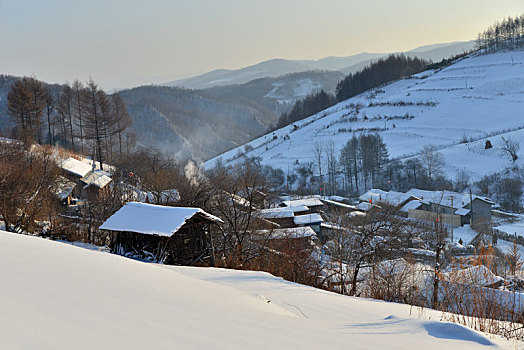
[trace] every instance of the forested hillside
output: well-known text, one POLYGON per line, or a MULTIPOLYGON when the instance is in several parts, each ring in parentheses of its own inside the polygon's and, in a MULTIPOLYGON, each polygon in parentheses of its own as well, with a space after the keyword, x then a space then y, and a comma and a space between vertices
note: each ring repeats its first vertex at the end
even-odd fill
POLYGON ((263 122, 265 116, 255 108, 222 100, 204 92, 176 88, 153 86, 145 86, 122 91, 120 93, 126 104, 133 121, 133 127, 137 133, 137 143, 147 146, 154 146, 183 158, 193 157, 199 159, 205 159, 248 141, 264 132, 266 128, 263 122))
POLYGON ((283 113, 290 111, 295 102, 300 99, 303 99, 309 95, 323 90, 329 93, 334 94, 337 83, 344 77, 342 73, 334 71, 316 70, 290 74, 274 78, 262 78, 240 85, 220 86, 204 90, 232 102, 242 103, 251 106, 264 113, 266 117, 265 122, 267 126, 274 126, 277 122, 278 117, 283 113))

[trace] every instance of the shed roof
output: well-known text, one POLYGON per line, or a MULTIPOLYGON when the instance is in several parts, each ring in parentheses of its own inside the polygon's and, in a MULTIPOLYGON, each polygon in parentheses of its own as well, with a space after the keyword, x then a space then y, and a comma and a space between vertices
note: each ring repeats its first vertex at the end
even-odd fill
POLYGON ((326 204, 353 211, 358 209, 355 206, 343 203, 338 201, 326 199, 321 199, 322 202, 326 204))
POLYGON ((407 202, 400 210, 400 211, 405 212, 409 212, 410 208, 411 210, 418 209, 422 204, 423 203, 419 200, 414 200, 407 202))
POLYGON ((296 212, 306 212, 310 209, 306 206, 303 205, 299 206, 282 207, 263 209, 258 211, 257 214, 258 216, 266 218, 289 218, 294 217, 296 212))
POLYGON ((67 158, 67 159, 63 161, 60 165, 61 168, 66 171, 77 176, 82 177, 86 176, 92 170, 92 166, 89 164, 78 160, 74 158, 67 158))
POLYGON ((479 265, 477 266, 473 266, 462 270, 450 272, 447 275, 449 279, 457 283, 469 285, 488 286, 501 282, 503 278, 496 275, 484 265, 479 265))
POLYGON ((470 213, 470 210, 465 208, 462 208, 457 210, 453 213, 460 216, 464 216, 470 213))
POLYGON ((286 207, 299 206, 305 206, 310 207, 319 206, 323 206, 323 204, 320 200, 320 199, 315 197, 313 198, 305 198, 292 200, 284 201, 283 203, 286 207))
POLYGON ((375 203, 386 203, 393 206, 397 207, 405 203, 411 199, 419 198, 418 197, 408 193, 404 193, 395 191, 391 191, 387 192, 379 189, 372 189, 359 197, 360 200, 364 202, 375 203))
POLYGON ((387 192, 379 189, 371 189, 359 197, 359 200, 365 202, 375 201, 379 201, 379 199, 387 194, 387 192))
POLYGON ((73 192, 74 188, 76 185, 74 182, 69 180, 62 176, 59 176, 57 180, 55 191, 56 196, 61 200, 63 200, 67 198, 73 192))
POLYGON ((94 171, 96 172, 89 172, 88 174, 81 178, 81 181, 85 183, 87 185, 84 187, 88 187, 92 185, 93 185, 99 188, 103 188, 111 182, 112 180, 111 178, 103 173, 101 173, 94 171))
POLYGON ((286 228, 270 230, 258 230, 257 233, 263 236, 264 239, 290 239, 299 238, 316 237, 316 233, 309 227, 298 227, 294 228, 286 228))
POLYGON ((200 208, 180 207, 173 207, 134 202, 130 202, 125 205, 102 224, 99 228, 105 230, 130 232, 169 237, 181 228, 189 219, 198 214, 209 221, 216 223, 222 223, 223 221, 217 217, 207 213, 200 208))
POLYGON ((316 213, 312 214, 310 214, 295 216, 294 219, 294 223, 297 225, 305 225, 309 224, 320 223, 324 221, 321 216, 320 214, 316 213))

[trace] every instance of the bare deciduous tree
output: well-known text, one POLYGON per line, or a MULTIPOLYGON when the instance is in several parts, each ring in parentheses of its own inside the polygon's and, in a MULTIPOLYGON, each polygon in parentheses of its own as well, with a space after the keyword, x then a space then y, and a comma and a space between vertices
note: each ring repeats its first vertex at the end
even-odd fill
POLYGON ((435 147, 431 145, 426 145, 423 149, 421 156, 420 156, 422 163, 425 168, 427 176, 430 181, 434 180, 437 176, 441 175, 443 166, 444 166, 444 161, 443 157, 441 153, 437 151, 435 147))
POLYGON ((515 163, 518 158, 518 153, 520 149, 520 142, 515 139, 511 137, 506 138, 502 137, 502 141, 503 141, 500 147, 500 151, 501 150, 503 154, 505 154, 509 156, 513 163, 515 163))

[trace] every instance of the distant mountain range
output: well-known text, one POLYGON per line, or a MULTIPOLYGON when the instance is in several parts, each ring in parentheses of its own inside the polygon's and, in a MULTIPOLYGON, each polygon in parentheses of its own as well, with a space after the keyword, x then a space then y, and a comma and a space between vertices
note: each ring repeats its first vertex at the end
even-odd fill
MULTIPOLYGON (((133 120, 133 128, 137 133, 137 141, 139 145, 156 147, 183 158, 191 157, 200 161, 204 161, 247 142, 265 133, 275 125, 281 113, 288 112, 297 100, 322 89, 334 94, 337 83, 348 73, 357 71, 372 61, 387 54, 362 53, 347 57, 328 57, 318 60, 307 60, 297 61, 278 59, 271 60, 237 70, 217 70, 200 76, 166 84, 167 86, 144 86, 120 91, 133 120), (174 86, 185 86, 180 88, 174 86)), ((473 42, 457 42, 455 43, 430 45, 411 50, 407 54, 437 61, 473 48, 473 42)), ((7 76, 0 80, 0 127, 12 126, 11 121, 6 112, 6 97, 11 84, 18 78, 7 76)))
MULTIPOLYGON (((175 86, 196 89, 204 89, 217 86, 243 84, 253 80, 268 77, 276 77, 288 74, 313 70, 322 70, 339 71, 345 74, 354 73, 375 59, 389 55, 390 53, 360 53, 355 55, 344 57, 328 57, 317 60, 297 60, 273 59, 250 66, 235 70, 219 69, 198 76, 170 82, 163 84, 167 86, 175 86)), ((470 50, 475 46, 474 41, 456 42, 422 46, 409 51, 405 52, 406 55, 415 56, 433 61, 437 61, 470 50)))

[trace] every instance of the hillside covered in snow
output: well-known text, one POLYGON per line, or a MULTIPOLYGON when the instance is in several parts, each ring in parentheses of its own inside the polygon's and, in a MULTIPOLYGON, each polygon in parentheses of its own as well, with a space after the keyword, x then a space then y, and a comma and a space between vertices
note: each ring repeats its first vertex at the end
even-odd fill
POLYGON ((511 51, 484 55, 472 55, 442 69, 426 71, 409 78, 358 95, 317 114, 254 140, 246 145, 232 150, 205 163, 206 168, 212 168, 219 157, 227 165, 248 157, 261 157, 262 163, 287 170, 308 162, 313 162, 315 144, 334 142, 337 153, 354 133, 379 132, 383 138, 392 159, 405 159, 419 155, 425 145, 434 145, 444 155, 446 176, 453 177, 461 170, 466 171, 474 181, 484 175, 511 165, 511 158, 501 152, 502 138, 520 141, 524 140, 524 121, 521 114, 524 109, 524 51, 511 51), (487 139, 494 147, 485 149, 487 139))
POLYGON ((477 332, 459 325, 439 321, 440 313, 429 310, 421 311, 405 305, 347 297, 284 281, 266 273, 205 268, 175 267, 142 263, 118 256, 37 238, 0 231, 0 254, 2 258, 0 298, 1 302, 0 331, 1 347, 8 349, 287 349, 316 349, 339 348, 372 349, 390 348, 401 349, 472 349, 497 348, 495 342, 507 349, 515 345, 497 338, 491 339, 477 332))

